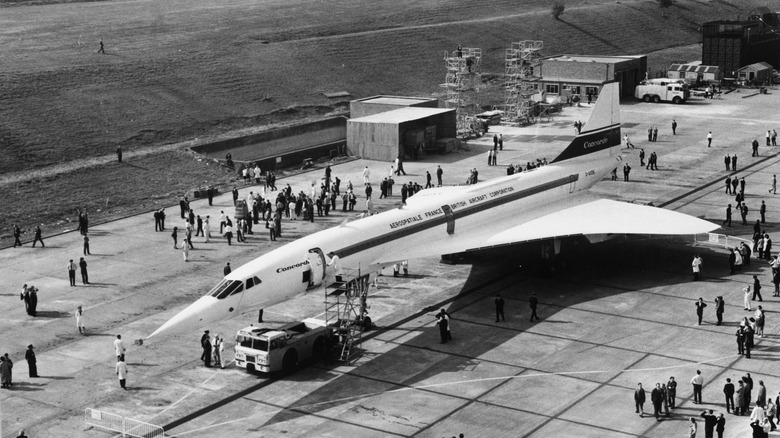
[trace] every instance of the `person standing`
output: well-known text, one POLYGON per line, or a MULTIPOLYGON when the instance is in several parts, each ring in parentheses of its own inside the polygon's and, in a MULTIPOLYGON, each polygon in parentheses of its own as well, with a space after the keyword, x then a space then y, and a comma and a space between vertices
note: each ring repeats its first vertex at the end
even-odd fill
POLYGON ((232 272, 231 265, 230 267, 230 262, 226 262, 226 264, 224 268, 223 267, 223 272, 224 276, 226 276, 232 272))
POLYGON ((660 416, 662 405, 662 399, 663 397, 660 385, 660 383, 656 383, 655 387, 651 393, 651 401, 653 405, 654 411, 654 415, 657 421, 660 420, 660 416))
POLYGON ((735 389, 733 384, 730 378, 726 378, 726 384, 724 385, 723 392, 725 396, 727 414, 731 411, 735 411, 734 401, 734 397, 735 389))
POLYGON ((748 404, 746 400, 746 394, 747 392, 746 387, 743 381, 739 379, 738 383, 738 387, 736 393, 737 397, 736 401, 737 405, 734 411, 734 414, 743 416, 747 413, 748 404))
POLYGON ((696 256, 695 254, 693 261, 692 260, 693 281, 699 281, 700 279, 700 273, 702 262, 701 257, 697 254, 696 256))
POLYGON ((714 430, 717 423, 717 417, 714 415, 713 410, 710 409, 701 413, 700 416, 704 418, 705 438, 714 438, 714 430))
POLYGON ((652 141, 655 142, 657 142, 658 130, 657 126, 656 128, 655 126, 653 129, 653 137, 652 141))
POLYGON ((693 388, 694 404, 702 404, 702 389, 704 381, 703 377, 701 375, 701 371, 697 369, 696 374, 691 381, 693 388))
POLYGON ((174 244, 173 245, 174 249, 178 249, 178 227, 175 227, 175 225, 172 231, 171 236, 173 240, 174 244))
POLYGON ((629 181, 629 176, 631 168, 628 163, 625 163, 624 166, 623 171, 624 177, 624 181, 629 181))
POLYGON ((211 216, 207 215, 203 223, 204 229, 203 227, 204 233, 204 243, 208 243, 209 242, 211 237, 210 230, 210 217, 211 216))
POLYGON ((677 383, 672 375, 667 383, 667 388, 668 404, 671 409, 674 409, 676 406, 676 393, 677 383))
POLYGON ((213 362, 215 366, 219 366, 223 368, 221 365, 222 361, 221 355, 221 351, 220 347, 222 343, 219 334, 216 334, 213 340, 212 346, 213 362))
POLYGON ((118 334, 114 342, 115 353, 117 358, 117 361, 124 361, 125 353, 126 349, 122 340, 121 335, 118 334))
POLYGON ((370 171, 367 165, 365 167, 362 173, 364 184, 369 184, 370 180, 370 171))
POLYGON ((646 400, 646 393, 643 388, 641 383, 638 383, 638 386, 634 393, 635 409, 636 407, 635 413, 638 413, 641 418, 644 414, 643 405, 646 400))
POLYGON ((755 139, 754 139, 751 145, 752 147, 752 155, 750 156, 754 157, 758 156, 758 150, 759 144, 757 140, 755 139))
POLYGON ((735 172, 737 171, 737 156, 738 155, 734 154, 731 159, 731 163, 732 171, 735 172))
POLYGON ((676 134, 677 123, 675 119, 673 119, 672 122, 671 126, 672 126, 673 135, 677 135, 676 134))
POLYGON ((440 313, 437 316, 437 324, 439 328, 440 338, 440 343, 444 344, 447 343, 448 337, 448 322, 444 314, 440 313))
POLYGON ((759 210, 761 219, 760 218, 761 223, 765 223, 766 222, 765 220, 766 208, 765 201, 762 200, 762 202, 759 210))
MULTIPOLYGON (((727 154, 724 159, 724 163, 727 171, 730 171, 731 157, 727 154)), ((726 184, 729 185, 730 185, 730 178, 727 179, 729 179, 729 183, 726 184)))
POLYGON ((760 282, 756 275, 754 275, 753 278, 753 291, 752 300, 755 300, 757 295, 759 301, 763 301, 760 291, 761 287, 760 282))
POLYGON ((736 334, 736 340, 738 348, 738 354, 740 355, 744 355, 744 346, 745 338, 744 331, 742 327, 738 327, 735 336, 736 334))
POLYGON ((84 312, 83 311, 82 306, 78 306, 76 313, 75 311, 75 316, 78 330, 80 334, 85 335, 86 335, 85 320, 84 312))
POLYGON ((744 300, 744 310, 752 310, 751 306, 750 305, 751 287, 748 285, 743 288, 744 300))
POLYGON ((27 350, 25 354, 25 359, 28 364, 28 374, 30 378, 35 378, 39 377, 37 370, 37 362, 35 354, 33 344, 29 344, 27 350))
POLYGON ((534 291, 529 299, 529 306, 531 309, 531 315, 530 322, 534 322, 534 319, 539 320, 540 320, 539 316, 537 314, 538 300, 534 291))
POLYGON ((69 280, 70 282, 70 286, 75 287, 76 275, 76 265, 73 261, 73 259, 70 259, 68 264, 66 267, 68 271, 69 280))
POLYGON ((765 412, 768 420, 770 424, 770 431, 774 431, 777 428, 774 422, 775 416, 777 412, 776 406, 770 397, 767 401, 766 407, 765 408, 765 412))
POLYGON ((759 380, 759 386, 757 395, 756 402, 757 405, 762 407, 762 408, 766 406, 767 396, 766 392, 766 388, 762 380, 759 380))
POLYGON ((99 53, 105 54, 104 45, 104 44, 101 38, 99 42, 99 50, 96 52, 99 53))
POLYGON ((188 244, 187 239, 186 239, 182 241, 181 247, 183 258, 185 262, 188 262, 189 254, 190 249, 188 244))
POLYGON ((492 166, 493 158, 493 151, 492 149, 488 151, 487 160, 487 164, 488 166, 492 166))
POLYGON ((87 263, 84 258, 85 257, 81 257, 80 260, 79 264, 82 281, 84 285, 85 285, 89 284, 88 277, 87 267, 87 263))
POLYGON ((116 153, 118 162, 121 163, 122 161, 122 151, 121 146, 117 146, 116 153))
POLYGON ((40 226, 36 225, 35 233, 34 236, 34 240, 31 247, 35 247, 36 243, 36 242, 40 242, 42 247, 46 247, 42 239, 42 234, 40 226))
POLYGON ((499 150, 503 150, 503 136, 500 132, 499 134, 498 143, 498 148, 499 150))
POLYGON ((716 424, 716 428, 715 429, 719 438, 723 438, 723 434, 725 430, 725 425, 726 421, 723 414, 721 412, 717 418, 716 424))
POLYGON ((26 313, 29 315, 31 314, 30 309, 30 299, 29 290, 27 284, 24 284, 23 287, 22 291, 20 294, 20 300, 24 301, 26 313))
POLYGON ((37 316, 37 300, 38 302, 37 293, 37 289, 33 286, 31 285, 29 289, 30 316, 37 316))
POLYGON ((763 310, 762 306, 759 305, 755 313, 756 331, 760 338, 763 338, 766 314, 763 310))
POLYGON ((711 147, 712 139, 712 134, 710 130, 707 135, 708 148, 709 147, 711 147))
POLYGON ((201 337, 201 345, 203 349, 202 357, 200 359, 204 361, 206 368, 211 366, 212 345, 210 339, 209 331, 207 329, 201 337))
POLYGON ((438 187, 441 187, 443 184, 442 180, 443 172, 440 165, 438 165, 436 170, 438 187))
POLYGON ((773 175, 771 186, 771 188, 769 191, 770 193, 775 194, 776 194, 776 185, 777 187, 776 175, 773 175))
POLYGON ((225 227, 224 231, 224 235, 228 243, 228 245, 232 245, 232 238, 233 236, 232 231, 232 227, 230 222, 228 222, 225 227))
POLYGON ((126 379, 128 371, 127 370, 126 364, 124 360, 121 360, 116 363, 115 367, 116 375, 118 376, 120 387, 125 390, 127 390, 126 385, 126 379))
POLYGON ((7 362, 5 356, 0 356, 0 388, 10 388, 11 384, 11 371, 12 365, 7 362))
POLYGON ((696 311, 698 319, 698 325, 701 325, 703 314, 704 308, 708 306, 704 303, 703 298, 700 297, 698 301, 695 303, 696 307, 696 311))
POLYGON ((690 438, 694 438, 696 437, 697 429, 697 425, 696 421, 694 417, 690 417, 689 420, 690 421, 689 428, 688 437, 690 438))
POLYGON ((716 325, 718 325, 718 326, 722 324, 723 315, 725 308, 725 303, 722 296, 717 296, 715 300, 715 304, 716 308, 715 307, 717 321, 716 325))
POLYGON ((83 255, 91 255, 90 250, 89 240, 90 240, 88 235, 86 232, 83 237, 83 255))
POLYGON ((504 300, 498 293, 494 299, 496 317, 495 322, 499 322, 499 318, 503 321, 505 321, 504 312, 504 300))
POLYGON ((723 222, 723 225, 728 225, 726 226, 731 227, 732 219, 732 209, 731 204, 728 204, 727 208, 726 209, 726 218, 723 222))

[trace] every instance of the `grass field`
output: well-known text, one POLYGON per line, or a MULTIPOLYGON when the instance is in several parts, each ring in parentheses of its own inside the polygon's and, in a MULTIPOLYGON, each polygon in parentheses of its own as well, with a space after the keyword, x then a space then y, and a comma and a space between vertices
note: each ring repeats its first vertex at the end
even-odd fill
MULTIPOLYGON (((290 118, 309 117, 329 108, 338 109, 344 106, 327 98, 322 92, 346 90, 355 98, 377 94, 438 95, 444 75, 442 53, 460 45, 483 48, 482 72, 502 75, 504 50, 513 40, 543 39, 546 54, 650 54, 651 69, 656 70, 675 57, 674 50, 655 60, 652 52, 685 45, 685 56, 700 39, 698 28, 704 21, 742 17, 759 2, 748 0, 679 0, 663 14, 656 1, 593 0, 569 4, 560 21, 553 20, 547 0, 463 0, 444 3, 437 0, 395 1, 336 0, 325 2, 317 0, 202 0, 158 2, 132 1, 36 4, 0 0, 0 121, 0 187, 11 196, 2 213, 3 239, 7 239, 10 222, 34 218, 48 225, 72 215, 74 205, 92 208, 91 200, 106 197, 99 189, 119 180, 114 211, 133 212, 150 196, 164 203, 191 182, 217 177, 197 162, 185 165, 189 171, 206 173, 177 181, 175 187, 148 180, 145 171, 84 164, 87 158, 113 154, 118 144, 126 151, 213 137, 290 118), (27 186, 66 202, 50 203, 42 210, 21 190, 8 190, 10 183, 33 173, 27 186), (36 177, 52 166, 71 162, 76 174, 53 179, 36 177), (72 190, 69 184, 77 184, 88 166, 92 190, 72 190), (96 54, 101 37, 107 54, 96 54)), ((182 158, 169 152, 143 156, 176 175, 182 158)))

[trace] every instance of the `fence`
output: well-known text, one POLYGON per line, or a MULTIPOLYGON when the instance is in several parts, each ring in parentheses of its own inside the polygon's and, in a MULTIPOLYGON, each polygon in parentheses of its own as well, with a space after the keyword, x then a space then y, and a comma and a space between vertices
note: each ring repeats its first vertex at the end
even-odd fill
POLYGON ((736 248, 743 242, 752 248, 752 240, 740 238, 723 234, 711 233, 705 234, 698 234, 694 236, 694 245, 706 245, 726 248, 736 248))
POLYGON ((142 421, 132 419, 90 408, 85 408, 85 420, 86 424, 119 433, 124 437, 141 438, 164 438, 164 429, 160 426, 153 425, 142 421))

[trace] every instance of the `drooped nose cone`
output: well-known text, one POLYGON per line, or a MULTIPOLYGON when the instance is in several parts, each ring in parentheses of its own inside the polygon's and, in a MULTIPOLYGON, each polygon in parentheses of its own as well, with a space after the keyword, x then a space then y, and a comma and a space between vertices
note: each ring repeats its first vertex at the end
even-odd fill
POLYGON ((147 339, 162 334, 169 335, 182 332, 194 330, 209 324, 223 320, 233 314, 222 308, 224 303, 212 296, 204 296, 199 299, 177 314, 152 333, 147 339))

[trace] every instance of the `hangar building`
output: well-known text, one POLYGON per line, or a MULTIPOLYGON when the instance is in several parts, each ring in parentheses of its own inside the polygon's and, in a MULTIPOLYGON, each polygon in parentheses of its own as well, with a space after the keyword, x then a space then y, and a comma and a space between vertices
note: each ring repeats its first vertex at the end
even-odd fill
POLYGON ((780 68, 780 34, 774 30, 771 24, 777 21, 777 14, 764 14, 764 16, 753 16, 751 20, 743 21, 716 21, 705 23, 702 27, 702 64, 718 66, 723 73, 724 78, 735 79, 740 68, 744 66, 761 62, 767 62, 776 68, 780 68))
POLYGON ((350 119, 347 123, 347 147, 351 153, 365 159, 392 161, 402 155, 407 159, 417 159, 422 150, 436 148, 436 139, 456 137, 456 109, 451 109, 409 106, 401 108, 350 119))
POLYGON ((595 56, 573 55, 559 55, 544 58, 540 67, 540 81, 542 89, 549 95, 579 95, 581 99, 589 94, 595 96, 599 95, 602 82, 615 80, 619 81, 621 97, 632 97, 635 88, 645 77, 647 69, 647 59, 646 55, 628 56, 595 56))

